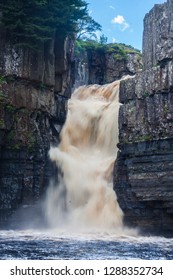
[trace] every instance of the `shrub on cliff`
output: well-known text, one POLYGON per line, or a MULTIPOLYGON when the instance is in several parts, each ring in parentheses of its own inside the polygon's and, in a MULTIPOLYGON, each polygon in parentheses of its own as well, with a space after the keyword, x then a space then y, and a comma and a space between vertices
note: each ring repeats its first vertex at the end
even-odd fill
POLYGON ((129 45, 127 45, 120 43, 109 43, 109 44, 96 41, 97 40, 76 40, 75 49, 76 54, 78 54, 83 51, 85 50, 101 52, 105 54, 106 53, 110 54, 114 54, 114 59, 117 60, 121 61, 122 60, 126 60, 127 58, 127 54, 131 53, 135 53, 139 55, 141 58, 141 54, 140 51, 136 49, 129 45))

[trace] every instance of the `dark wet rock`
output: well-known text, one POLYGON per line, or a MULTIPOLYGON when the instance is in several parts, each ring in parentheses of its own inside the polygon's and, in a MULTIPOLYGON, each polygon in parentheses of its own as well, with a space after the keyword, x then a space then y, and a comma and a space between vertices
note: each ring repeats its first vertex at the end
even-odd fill
POLYGON ((113 52, 106 51, 102 52, 94 51, 89 51, 88 53, 89 67, 89 84, 105 84, 110 83, 116 80, 120 79, 125 75, 134 75, 141 67, 141 56, 137 53, 134 52, 128 53, 126 59, 120 58, 122 59, 117 59, 116 54, 116 52, 111 51, 113 52))
POLYGON ((136 51, 132 51, 126 54, 126 57, 117 57, 117 51, 112 49, 107 51, 106 47, 101 49, 83 49, 79 52, 76 55, 74 63, 75 63, 75 81, 74 88, 81 85, 90 84, 105 84, 110 83, 121 78, 125 75, 132 75, 132 76, 140 70, 142 66, 141 58, 141 54, 136 51))
POLYGON ((143 231, 160 234, 173 234, 173 55, 172 33, 173 19, 172 15, 173 1, 169 0, 161 5, 155 5, 153 9, 146 15, 144 22, 143 53, 143 58, 144 70, 136 74, 135 77, 122 81, 120 87, 120 101, 122 104, 119 117, 120 140, 118 157, 115 167, 115 188, 118 196, 118 200, 125 214, 125 221, 128 225, 140 227, 143 231))
POLYGON ((71 71, 73 59, 73 41, 68 38, 64 38, 57 36, 49 44, 41 45, 39 52, 15 47, 8 41, 1 30, 0 51, 0 226, 4 224, 15 211, 20 207, 27 207, 32 208, 45 191, 49 184, 50 179, 54 176, 55 166, 50 162, 48 154, 51 145, 56 145, 59 140, 59 136, 61 129, 66 117, 67 107, 67 101, 71 94, 71 71))
POLYGON ((125 223, 131 226, 136 226, 146 232, 151 233, 164 234, 172 231, 173 227, 173 216, 172 218, 173 202, 172 198, 173 196, 173 139, 164 139, 166 140, 146 141, 119 145, 120 150, 115 168, 115 187, 119 203, 123 210, 125 215, 125 223))

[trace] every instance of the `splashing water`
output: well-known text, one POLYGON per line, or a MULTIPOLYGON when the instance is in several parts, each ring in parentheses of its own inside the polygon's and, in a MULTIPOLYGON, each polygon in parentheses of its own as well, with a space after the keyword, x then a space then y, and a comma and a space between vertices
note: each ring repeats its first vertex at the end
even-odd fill
POLYGON ((53 187, 49 189, 47 200, 47 219, 52 226, 57 226, 63 225, 77 229, 114 230, 122 229, 123 225, 122 221, 123 213, 118 204, 116 194, 113 189, 112 176, 114 163, 117 155, 118 131, 119 93, 119 80, 108 85, 100 86, 96 85, 88 86, 82 86, 75 91, 68 103, 68 112, 66 122, 61 133, 61 141, 58 148, 51 148, 49 153, 51 160, 56 162, 57 166, 61 169, 63 175, 58 187, 53 187))

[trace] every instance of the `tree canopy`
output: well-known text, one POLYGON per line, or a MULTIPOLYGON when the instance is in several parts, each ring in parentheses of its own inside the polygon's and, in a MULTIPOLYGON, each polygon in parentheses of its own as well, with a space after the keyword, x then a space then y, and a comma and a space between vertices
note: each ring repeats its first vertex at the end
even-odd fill
POLYGON ((78 32, 79 23, 89 17, 88 15, 87 4, 84 0, 18 0, 0 0, 0 25, 6 32, 14 44, 19 44, 28 45, 33 47, 37 47, 40 42, 46 42, 52 38, 57 29, 59 34, 63 34, 63 36, 73 33, 78 32))
POLYGON ((97 39, 96 31, 101 31, 101 25, 98 23, 88 15, 85 16, 85 17, 79 20, 78 25, 78 30, 77 39, 80 40, 97 39))

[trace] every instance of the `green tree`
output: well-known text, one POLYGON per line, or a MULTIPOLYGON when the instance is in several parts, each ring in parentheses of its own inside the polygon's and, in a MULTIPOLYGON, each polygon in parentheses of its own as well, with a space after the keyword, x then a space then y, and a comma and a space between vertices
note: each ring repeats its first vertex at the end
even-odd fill
POLYGON ((107 39, 108 39, 103 33, 100 37, 100 39, 99 43, 103 45, 107 44, 107 39))
POLYGON ((17 44, 29 46, 35 48, 41 43, 50 40, 53 36, 56 30, 64 36, 71 33, 76 32, 79 20, 80 20, 86 17, 88 13, 87 7, 87 3, 83 0, 26 0, 28 1, 20 0, 0 0, 0 26, 5 30, 8 37, 14 44, 17 44))
POLYGON ((78 21, 78 29, 77 40, 84 40, 93 39, 97 39, 96 31, 101 31, 102 29, 100 24, 98 23, 88 15, 78 21))

